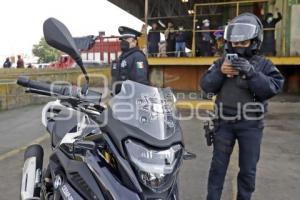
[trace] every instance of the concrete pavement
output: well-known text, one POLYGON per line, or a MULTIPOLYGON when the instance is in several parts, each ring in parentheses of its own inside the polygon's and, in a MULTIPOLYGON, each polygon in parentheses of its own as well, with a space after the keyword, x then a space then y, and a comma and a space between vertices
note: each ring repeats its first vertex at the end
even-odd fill
MULTIPOLYGON (((253 200, 294 200, 299 198, 300 194, 299 186, 300 184, 300 133, 300 103, 292 103, 272 102, 270 108, 270 112, 267 116, 261 156, 257 177, 257 189, 253 196, 253 200)), ((202 122, 194 117, 187 121, 182 121, 182 126, 184 133, 185 143, 188 149, 197 154, 197 159, 190 161, 186 161, 181 172, 181 194, 183 200, 204 200, 206 195, 206 188, 207 178, 210 162, 212 149, 206 146, 203 134, 202 126, 202 122)), ((31 107, 0 113, 0 156, 6 152, 21 146, 31 143, 33 139, 44 135, 45 130, 40 123, 40 117, 42 106, 31 107)), ((0 161, 0 184, 1 200, 12 199, 17 199, 19 194, 20 177, 23 159, 23 151, 0 161)), ((238 172, 238 149, 235 149, 231 161, 224 188, 222 200, 232 200, 236 192, 236 175, 238 172)), ((41 143, 45 148, 46 157, 50 154, 48 140, 41 143)))
POLYGON ((43 104, 39 106, 30 106, 18 109, 7 111, 0 112, 0 155, 17 148, 28 144, 37 138, 42 136, 42 134, 47 132, 41 123, 41 115, 43 104))

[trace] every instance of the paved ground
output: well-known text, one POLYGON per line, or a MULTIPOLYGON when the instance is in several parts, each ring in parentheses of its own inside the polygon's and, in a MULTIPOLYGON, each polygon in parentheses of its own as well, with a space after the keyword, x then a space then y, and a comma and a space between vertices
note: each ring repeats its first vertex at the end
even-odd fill
POLYGON ((31 141, 39 137, 47 131, 44 128, 41 123, 41 113, 43 106, 29 106, 20 109, 10 110, 11 111, 0 112, 0 155, 11 150, 16 148, 27 144, 31 141))
MULTIPOLYGON (((299 187, 300 183, 300 124, 300 103, 287 103, 277 102, 271 104, 270 110, 265 125, 265 131, 262 149, 262 153, 257 178, 257 189, 253 197, 254 200, 292 200, 299 199, 300 193, 299 187)), ((211 149, 205 145, 201 122, 195 118, 182 122, 186 146, 188 149, 197 154, 197 159, 192 161, 186 161, 181 172, 181 191, 183 200, 200 200, 205 199, 207 177, 211 156, 211 149)), ((45 131, 40 123, 41 106, 35 106, 16 110, 0 113, 0 156, 7 152, 20 146, 28 144, 34 139, 43 135, 45 131)), ((1 200, 5 200, 18 199, 20 180, 20 174, 22 166, 23 156, 22 152, 0 161, 0 186, 1 200)), ((237 158, 237 149, 235 149, 232 158, 225 185, 222 199, 227 200, 231 200, 236 192, 236 175, 238 171, 237 158)), ((49 153, 49 149, 48 140, 42 143, 46 150, 46 158, 49 153)))

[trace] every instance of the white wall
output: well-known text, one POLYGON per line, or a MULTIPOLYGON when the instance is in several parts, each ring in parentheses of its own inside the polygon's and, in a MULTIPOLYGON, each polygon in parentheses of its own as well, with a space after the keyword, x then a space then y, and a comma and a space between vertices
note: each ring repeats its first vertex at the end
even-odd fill
POLYGON ((290 50, 290 55, 293 56, 300 56, 300 13, 300 4, 297 4, 292 6, 291 21, 291 33, 290 50))

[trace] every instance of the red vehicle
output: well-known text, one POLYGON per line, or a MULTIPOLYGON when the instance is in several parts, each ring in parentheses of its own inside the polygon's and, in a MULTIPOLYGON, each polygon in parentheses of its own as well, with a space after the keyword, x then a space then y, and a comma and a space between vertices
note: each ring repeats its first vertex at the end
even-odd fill
MULTIPOLYGON (((96 38, 92 38, 92 36, 84 37, 86 38, 80 38, 84 40, 89 37, 88 42, 84 41, 83 40, 84 45, 83 45, 81 41, 79 46, 84 46, 87 45, 87 48, 83 48, 80 50, 81 54, 84 64, 96 66, 97 65, 102 66, 100 65, 105 65, 109 64, 118 57, 121 52, 120 45, 119 37, 117 36, 104 36, 104 32, 100 32, 98 36, 96 38)), ((62 55, 59 60, 55 62, 50 64, 50 67, 55 68, 64 69, 68 68, 72 68, 76 66, 75 62, 71 57, 67 55, 62 55)))
POLYGON ((59 60, 50 64, 49 67, 52 68, 62 69, 73 68, 75 64, 75 62, 70 56, 66 55, 62 55, 59 59, 59 60))

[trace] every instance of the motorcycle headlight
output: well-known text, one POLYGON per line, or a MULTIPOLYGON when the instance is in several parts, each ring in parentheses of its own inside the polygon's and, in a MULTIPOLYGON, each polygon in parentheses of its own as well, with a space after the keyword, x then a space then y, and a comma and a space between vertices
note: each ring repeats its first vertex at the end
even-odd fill
POLYGON ((133 165, 137 173, 139 179, 141 183, 154 192, 159 193, 163 192, 169 189, 174 181, 182 159, 183 149, 181 145, 174 145, 168 149, 164 150, 151 149, 142 144, 133 141, 129 139, 125 142, 125 146, 127 150, 129 158, 133 165))

